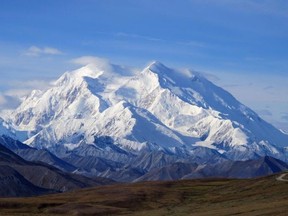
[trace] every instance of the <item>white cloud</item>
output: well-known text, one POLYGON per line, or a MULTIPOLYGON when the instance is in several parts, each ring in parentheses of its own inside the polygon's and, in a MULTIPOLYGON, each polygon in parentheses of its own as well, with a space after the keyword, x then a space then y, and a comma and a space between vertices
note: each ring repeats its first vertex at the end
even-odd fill
POLYGON ((30 94, 32 89, 26 88, 18 88, 16 89, 10 89, 4 92, 5 95, 8 96, 17 98, 21 99, 25 97, 30 94))
POLYGON ((36 79, 34 80, 27 80, 23 82, 23 81, 18 80, 10 81, 10 86, 13 87, 17 86, 17 88, 24 89, 35 89, 42 90, 46 89, 52 85, 53 81, 53 79, 36 79))
POLYGON ((282 119, 286 122, 288 122, 288 113, 284 113, 282 116, 282 119))
POLYGON ((276 120, 272 118, 268 119, 270 118, 266 119, 269 123, 275 126, 275 127, 288 134, 288 125, 286 120, 286 122, 282 120, 276 120))
POLYGON ((12 109, 17 107, 20 103, 21 102, 19 98, 10 96, 5 94, 0 93, 0 113, 3 110, 8 109, 12 109))
POLYGON ((96 57, 94 56, 84 56, 74 59, 71 60, 71 63, 78 65, 85 66, 87 65, 106 71, 104 70, 108 71, 112 70, 112 65, 108 59, 96 57))
POLYGON ((28 48, 25 53, 26 56, 32 56, 36 57, 42 55, 60 55, 64 53, 58 49, 50 47, 45 47, 41 48, 36 46, 32 46, 28 48))
POLYGON ((1 106, 7 103, 7 101, 5 97, 5 95, 4 97, 1 93, 0 96, 0 106, 1 106))
POLYGON ((83 65, 81 66, 89 64, 104 65, 111 64, 108 62, 110 61, 104 58, 101 58, 93 56, 81 56, 83 57, 76 58, 71 60, 72 64, 83 65))
POLYGON ((46 90, 53 85, 53 81, 50 79, 46 79, 48 80, 39 80, 21 81, 15 80, 10 82, 8 86, 12 86, 7 90, 2 92, 0 92, 0 112, 1 110, 10 109, 15 109, 25 98, 27 96, 33 91, 31 90, 39 90, 44 91, 46 90))
POLYGON ((53 85, 53 80, 49 79, 45 79, 47 80, 29 80, 24 82, 22 81, 15 80, 10 83, 11 88, 10 88, 3 93, 5 95, 10 97, 14 97, 20 99, 22 99, 31 93, 32 90, 40 90, 42 91, 47 89, 53 85))
POLYGON ((270 110, 266 109, 257 109, 255 110, 259 115, 264 116, 272 116, 272 112, 270 110))

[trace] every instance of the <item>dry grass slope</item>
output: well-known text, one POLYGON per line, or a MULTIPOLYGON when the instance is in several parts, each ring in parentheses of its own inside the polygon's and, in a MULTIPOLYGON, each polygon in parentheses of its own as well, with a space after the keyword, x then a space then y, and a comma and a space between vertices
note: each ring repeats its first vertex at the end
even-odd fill
POLYGON ((288 182, 277 181, 275 176, 270 176, 264 178, 245 180, 212 179, 208 180, 191 180, 167 182, 145 182, 133 184, 127 184, 104 186, 79 190, 67 193, 28 198, 10 198, 0 199, 0 215, 20 215, 24 216, 43 215, 139 215, 137 216, 146 215, 156 216, 165 215, 200 215, 198 216, 212 215, 287 215, 288 209, 288 182))

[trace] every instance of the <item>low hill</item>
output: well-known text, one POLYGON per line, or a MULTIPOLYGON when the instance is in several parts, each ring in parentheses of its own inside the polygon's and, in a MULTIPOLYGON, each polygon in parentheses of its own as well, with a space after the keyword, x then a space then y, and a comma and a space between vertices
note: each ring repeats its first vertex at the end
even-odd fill
POLYGON ((171 181, 163 182, 146 182, 105 186, 78 190, 60 194, 47 195, 34 198, 0 199, 0 215, 20 215, 24 216, 37 215, 138 215, 181 215, 203 215, 253 215, 287 215, 288 209, 288 181, 288 174, 279 174, 263 178, 239 180, 240 179, 212 179, 171 181))

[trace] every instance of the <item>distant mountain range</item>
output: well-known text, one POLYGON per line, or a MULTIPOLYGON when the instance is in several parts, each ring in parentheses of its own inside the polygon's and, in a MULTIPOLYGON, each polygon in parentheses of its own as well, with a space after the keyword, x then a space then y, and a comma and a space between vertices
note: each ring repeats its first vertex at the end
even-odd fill
MULTIPOLYGON (((169 180, 191 178, 220 177, 233 177, 244 178, 265 175, 287 169, 288 155, 288 135, 283 133, 262 119, 253 111, 235 99, 230 93, 215 85, 197 72, 175 70, 167 67, 161 63, 157 62, 152 63, 142 70, 138 71, 105 62, 95 64, 93 62, 77 70, 63 74, 54 84, 51 88, 45 91, 34 90, 22 103, 18 108, 3 116, 0 122, 0 132, 2 144, 27 161, 40 161, 55 167, 63 172, 71 172, 91 177, 103 177, 119 181, 169 180)), ((21 175, 26 172, 9 167, 21 175)), ((52 190, 63 190, 61 185, 52 190)), ((34 184, 39 187, 43 186, 34 184)))

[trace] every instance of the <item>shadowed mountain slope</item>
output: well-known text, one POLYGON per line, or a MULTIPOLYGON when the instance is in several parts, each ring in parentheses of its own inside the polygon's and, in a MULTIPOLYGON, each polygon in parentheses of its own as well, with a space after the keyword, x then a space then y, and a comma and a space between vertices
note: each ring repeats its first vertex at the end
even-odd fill
POLYGON ((0 192, 0 196, 25 196, 36 195, 50 192, 63 191, 106 184, 112 183, 113 181, 103 178, 95 178, 93 179, 82 176, 76 174, 66 173, 54 167, 44 163, 40 162, 29 162, 23 159, 2 145, 0 143, 0 174, 1 172, 0 185, 4 186, 0 192), (5 184, 9 188, 4 188, 5 184))

